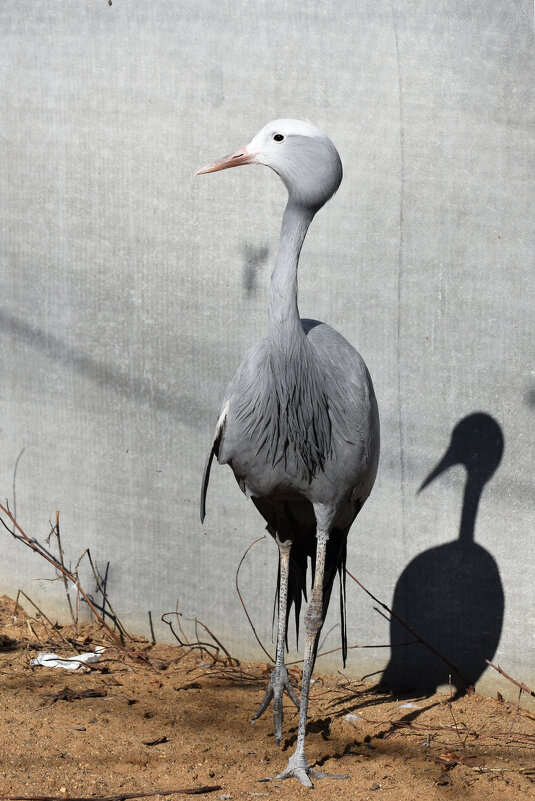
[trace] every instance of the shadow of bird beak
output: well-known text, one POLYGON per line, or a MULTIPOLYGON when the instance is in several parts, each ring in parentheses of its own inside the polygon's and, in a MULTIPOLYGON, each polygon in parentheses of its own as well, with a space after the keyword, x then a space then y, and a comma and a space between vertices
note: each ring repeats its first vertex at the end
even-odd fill
POLYGON ((450 449, 449 449, 437 465, 428 475, 418 490, 418 494, 444 472, 454 465, 459 463, 450 449))
POLYGON ((257 153, 251 153, 246 146, 226 156, 220 160, 206 166, 197 171, 195 175, 205 174, 218 171, 237 166, 256 163, 257 153))

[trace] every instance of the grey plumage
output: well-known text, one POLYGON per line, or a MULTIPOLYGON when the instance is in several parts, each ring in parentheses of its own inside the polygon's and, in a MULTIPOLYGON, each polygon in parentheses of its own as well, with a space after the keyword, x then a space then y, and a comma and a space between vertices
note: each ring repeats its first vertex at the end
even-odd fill
POLYGON ((307 562, 311 559, 313 579, 312 598, 305 617, 306 643, 297 749, 281 777, 296 776, 305 785, 312 786, 311 777, 323 777, 306 763, 304 749, 308 687, 319 637, 337 570, 339 574, 343 655, 345 661, 345 566, 347 534, 352 523, 373 488, 379 457, 379 418, 372 382, 363 359, 339 333, 317 320, 300 320, 297 303, 297 272, 300 252, 309 224, 321 206, 334 194, 342 178, 342 167, 335 146, 322 132, 306 123, 292 120, 279 120, 266 125, 248 146, 199 172, 211 172, 240 164, 262 163, 277 171, 288 189, 288 202, 283 218, 280 242, 270 285, 267 335, 249 350, 226 391, 202 483, 201 521, 205 514, 205 502, 212 459, 230 465, 243 492, 252 499, 279 546, 279 620, 276 667, 255 720, 273 697, 275 733, 278 742, 282 733, 282 692, 286 688, 297 705, 284 664, 284 645, 291 606, 295 606, 297 627, 302 597, 306 595, 307 562))

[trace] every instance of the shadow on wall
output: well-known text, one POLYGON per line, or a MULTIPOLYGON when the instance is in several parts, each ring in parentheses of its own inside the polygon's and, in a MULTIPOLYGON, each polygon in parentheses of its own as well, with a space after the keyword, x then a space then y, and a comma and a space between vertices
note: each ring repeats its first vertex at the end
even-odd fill
POLYGON ((26 320, 17 317, 0 308, 0 333, 4 333, 42 353, 53 361, 66 367, 104 387, 108 387, 124 397, 153 405, 158 409, 168 413, 179 419, 190 419, 190 409, 196 405, 188 396, 162 390, 147 379, 131 375, 117 365, 100 361, 82 350, 72 346, 52 333, 34 326, 26 320))
POLYGON ((535 388, 530 388, 530 389, 526 391, 524 401, 525 399, 526 406, 527 404, 530 408, 535 409, 535 388))
POLYGON ((383 687, 404 692, 415 690, 432 693, 440 685, 449 683, 449 674, 458 694, 477 681, 487 667, 484 659, 492 659, 500 640, 504 608, 504 595, 497 565, 492 556, 474 541, 475 524, 482 491, 501 461, 504 444, 501 426, 486 413, 474 413, 464 418, 455 426, 447 452, 422 484, 420 492, 450 467, 461 464, 467 469, 459 535, 459 539, 431 549, 417 556, 404 570, 396 585, 392 610, 419 635, 456 666, 465 680, 454 674, 446 664, 419 642, 402 647, 412 638, 395 620, 391 620, 390 639, 392 649, 391 658, 380 683, 383 687))
POLYGON ((246 241, 242 243, 243 271, 243 286, 248 297, 255 295, 257 290, 257 279, 260 271, 263 265, 267 260, 269 255, 269 248, 266 246, 256 246, 246 241))

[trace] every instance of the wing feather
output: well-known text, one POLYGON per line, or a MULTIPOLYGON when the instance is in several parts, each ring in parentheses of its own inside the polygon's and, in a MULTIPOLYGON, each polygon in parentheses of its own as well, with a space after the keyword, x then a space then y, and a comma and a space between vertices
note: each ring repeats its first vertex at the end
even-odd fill
POLYGON ((203 523, 206 515, 206 498, 210 475, 213 458, 218 455, 221 440, 229 407, 230 401, 227 401, 216 425, 214 436, 209 454, 205 464, 201 486, 200 509, 200 516, 201 524, 203 523))

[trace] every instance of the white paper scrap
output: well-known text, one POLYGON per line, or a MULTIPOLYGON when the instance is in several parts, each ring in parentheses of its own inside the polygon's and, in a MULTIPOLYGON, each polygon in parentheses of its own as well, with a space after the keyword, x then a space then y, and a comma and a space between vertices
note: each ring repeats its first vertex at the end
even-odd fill
POLYGON ((43 666, 57 668, 61 668, 67 670, 77 670, 88 664, 94 663, 100 660, 104 646, 97 646, 93 652, 87 652, 79 654, 75 656, 67 657, 61 657, 53 653, 39 653, 38 656, 30 661, 30 666, 43 666))
POLYGON ((344 718, 347 722, 354 723, 355 723, 364 719, 359 715, 351 713, 347 713, 344 718))

